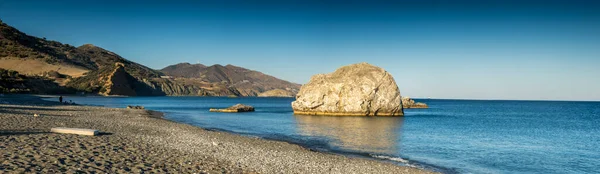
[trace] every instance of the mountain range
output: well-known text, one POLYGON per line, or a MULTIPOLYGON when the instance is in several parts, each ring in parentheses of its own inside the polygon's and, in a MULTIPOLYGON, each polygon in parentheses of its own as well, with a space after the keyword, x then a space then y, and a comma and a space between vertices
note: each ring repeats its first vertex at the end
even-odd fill
POLYGON ((0 21, 0 70, 5 75, 0 78, 0 92, 7 93, 71 94, 83 92, 89 94, 129 96, 159 96, 163 95, 180 96, 269 96, 292 97, 297 93, 301 85, 282 80, 259 72, 232 65, 209 65, 182 63, 168 66, 160 70, 155 70, 138 63, 126 59, 115 53, 93 45, 87 44, 77 47, 28 35, 0 21), (22 82, 17 85, 7 85, 16 80, 22 82), (49 90, 38 85, 54 86, 49 90))

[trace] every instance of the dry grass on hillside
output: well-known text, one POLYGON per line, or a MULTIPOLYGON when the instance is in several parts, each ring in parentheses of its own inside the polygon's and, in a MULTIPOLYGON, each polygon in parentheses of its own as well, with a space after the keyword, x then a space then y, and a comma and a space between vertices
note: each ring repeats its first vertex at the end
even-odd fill
POLYGON ((17 71, 21 74, 36 75, 43 74, 41 73, 52 71, 56 71, 61 74, 68 75, 75 78, 83 76, 88 70, 81 68, 71 66, 61 65, 57 65, 49 64, 40 60, 30 59, 9 58, 0 59, 0 68, 17 71))

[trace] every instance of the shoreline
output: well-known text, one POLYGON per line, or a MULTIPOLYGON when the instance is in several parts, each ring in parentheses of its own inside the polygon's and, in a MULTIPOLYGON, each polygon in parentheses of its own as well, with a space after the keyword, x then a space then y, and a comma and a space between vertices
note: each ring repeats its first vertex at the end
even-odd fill
POLYGON ((18 97, 2 97, 0 101, 0 119, 4 122, 0 126, 0 148, 7 152, 1 157, 5 162, 0 165, 0 170, 23 172, 45 172, 90 171, 116 173, 139 172, 176 172, 191 173, 195 172, 216 173, 435 173, 423 169, 401 166, 389 162, 315 151, 297 144, 280 141, 250 137, 222 131, 209 130, 156 117, 157 111, 126 109, 76 105, 59 105, 55 102, 42 100, 40 96, 20 96, 18 97), (61 126, 97 129, 105 133, 101 136, 91 137, 48 133, 50 128, 61 126), (41 114, 43 117, 33 117, 34 113, 41 114))
MULTIPOLYGON (((377 161, 377 162, 388 163, 396 165, 402 167, 406 167, 413 168, 426 171, 432 173, 445 173, 449 174, 458 173, 458 172, 450 168, 443 167, 428 163, 421 162, 403 158, 378 154, 373 154, 360 152, 356 152, 340 150, 331 149, 319 150, 323 148, 313 147, 291 139, 282 139, 267 137, 262 137, 251 134, 215 128, 201 128, 207 131, 219 132, 232 134, 250 138, 255 138, 264 140, 269 141, 274 141, 286 143, 299 146, 307 150, 319 153, 334 155, 339 155, 351 158, 356 158, 377 161)), ((172 120, 164 119, 170 121, 172 120)))

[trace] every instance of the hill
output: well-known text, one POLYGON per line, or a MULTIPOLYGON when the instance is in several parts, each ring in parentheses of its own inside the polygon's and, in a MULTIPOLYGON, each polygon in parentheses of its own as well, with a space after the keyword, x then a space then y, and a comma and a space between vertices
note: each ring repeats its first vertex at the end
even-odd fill
MULTIPOLYGON (((185 78, 198 80, 202 82, 222 85, 228 88, 235 88, 243 96, 257 96, 264 92, 277 89, 286 91, 293 94, 297 93, 301 85, 293 83, 256 71, 232 65, 223 66, 218 64, 210 66, 199 64, 180 63, 166 67, 160 70, 163 74, 177 78, 185 78)), ((265 96, 271 94, 265 92, 265 96)))
MULTIPOLYGON (((114 53, 93 45, 87 44, 77 47, 28 35, 4 23, 0 23, 0 68, 16 71, 21 75, 25 75, 31 78, 41 76, 50 72, 58 72, 58 74, 64 75, 68 78, 57 78, 51 79, 65 88, 72 88, 78 91, 83 91, 103 94, 100 92, 110 89, 104 89, 106 81, 110 76, 109 71, 115 68, 115 64, 123 65, 124 72, 132 77, 128 80, 147 79, 156 78, 160 77, 161 73, 157 71, 123 58, 114 53)), ((129 95, 127 94, 114 94, 117 95, 129 95)))
MULTIPOLYGON (((123 58, 114 53, 90 44, 86 44, 79 47, 75 47, 68 44, 63 44, 59 42, 46 40, 45 38, 40 38, 28 35, 4 23, 0 23, 0 51, 0 58, 3 64, 7 61, 21 60, 36 61, 42 64, 65 66, 85 71, 91 71, 98 70, 103 67, 112 66, 118 62, 126 65, 128 72, 135 76, 144 77, 160 77, 160 72, 154 70, 123 58)), ((31 69, 23 68, 20 73, 26 73, 26 71, 36 71, 32 66, 31 69)))
POLYGON ((0 68, 6 69, 6 74, 11 74, 11 78, 5 77, 0 85, 2 92, 19 93, 39 93, 50 94, 60 92, 83 92, 104 95, 123 95, 127 96, 166 95, 221 96, 256 96, 263 92, 275 89, 281 89, 296 93, 300 86, 262 73, 230 65, 225 66, 215 65, 208 67, 200 64, 192 65, 188 63, 174 65, 161 70, 179 78, 164 78, 164 73, 126 59, 115 53, 91 44, 87 44, 77 47, 46 39, 28 35, 0 21, 0 68), (14 73, 19 74, 13 77, 14 73))
POLYGON ((202 64, 178 63, 180 64, 171 65, 164 68, 159 71, 163 72, 166 75, 178 77, 191 78, 199 77, 200 76, 193 73, 199 73, 198 69, 199 70, 202 70, 207 68, 208 67, 202 64))

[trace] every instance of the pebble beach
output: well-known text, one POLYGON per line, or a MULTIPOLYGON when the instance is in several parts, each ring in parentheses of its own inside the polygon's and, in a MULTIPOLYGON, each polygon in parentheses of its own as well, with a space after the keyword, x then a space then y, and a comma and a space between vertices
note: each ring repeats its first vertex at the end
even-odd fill
POLYGON ((0 98, 0 171, 11 173, 185 173, 434 173, 425 170, 369 159, 313 151, 294 144, 243 136, 224 132, 212 131, 193 126, 162 119, 162 113, 148 110, 71 105, 61 105, 56 102, 44 101, 35 96, 6 96, 0 98), (101 130, 100 134, 96 136, 51 133, 50 129, 55 127, 83 128, 101 130))

